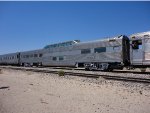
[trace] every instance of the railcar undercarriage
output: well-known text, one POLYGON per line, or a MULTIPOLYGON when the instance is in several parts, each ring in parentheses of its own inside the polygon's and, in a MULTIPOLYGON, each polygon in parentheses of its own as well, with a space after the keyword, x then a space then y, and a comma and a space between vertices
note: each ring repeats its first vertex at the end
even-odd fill
POLYGON ((85 70, 94 70, 107 71, 113 71, 113 69, 121 69, 122 70, 123 69, 123 65, 119 62, 109 63, 104 63, 94 62, 92 63, 86 63, 84 64, 85 70))

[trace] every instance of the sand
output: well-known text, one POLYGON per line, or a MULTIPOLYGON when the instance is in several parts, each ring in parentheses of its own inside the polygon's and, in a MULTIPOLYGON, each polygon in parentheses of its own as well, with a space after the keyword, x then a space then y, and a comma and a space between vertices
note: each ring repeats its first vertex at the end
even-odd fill
POLYGON ((30 72, 11 70, 7 69, 2 71, 0 75, 0 113, 150 113, 150 84, 139 84, 133 87, 130 87, 131 83, 125 86, 123 85, 118 85, 121 83, 113 81, 113 84, 102 80, 88 80, 83 78, 77 77, 60 77, 54 74, 46 74, 30 72), (92 81, 94 81, 101 81, 98 83, 92 81))

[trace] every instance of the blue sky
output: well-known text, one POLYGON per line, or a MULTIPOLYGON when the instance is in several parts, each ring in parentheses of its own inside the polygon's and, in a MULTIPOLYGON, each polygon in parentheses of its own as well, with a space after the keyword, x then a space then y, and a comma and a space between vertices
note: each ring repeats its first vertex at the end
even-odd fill
POLYGON ((129 35, 133 33, 141 32, 146 31, 150 31, 150 2, 0 2, 0 54, 10 53, 20 51, 32 50, 42 48, 46 45, 70 40, 78 39, 82 41, 86 41, 95 40, 107 37, 111 37, 116 36, 122 34, 129 35))

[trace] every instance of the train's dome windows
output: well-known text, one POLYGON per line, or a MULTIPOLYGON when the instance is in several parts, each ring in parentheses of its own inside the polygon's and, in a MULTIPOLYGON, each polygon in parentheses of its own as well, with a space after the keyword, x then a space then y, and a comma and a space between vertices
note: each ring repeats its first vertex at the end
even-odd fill
POLYGON ((45 49, 58 47, 68 47, 69 46, 80 42, 80 40, 72 40, 74 41, 69 41, 55 44, 47 45, 43 48, 45 49))

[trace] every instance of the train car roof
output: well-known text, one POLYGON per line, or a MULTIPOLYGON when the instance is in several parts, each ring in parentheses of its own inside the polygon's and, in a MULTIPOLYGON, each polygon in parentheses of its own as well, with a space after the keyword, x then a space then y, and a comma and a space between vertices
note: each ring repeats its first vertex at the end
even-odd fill
POLYGON ((150 31, 145 32, 137 33, 130 35, 130 40, 132 40, 144 38, 150 38, 150 31))
POLYGON ((11 53, 1 54, 0 56, 4 56, 11 55, 15 55, 19 53, 17 52, 13 53, 11 53))
POLYGON ((77 43, 75 45, 85 44, 89 43, 102 42, 113 42, 117 40, 121 40, 120 39, 122 40, 123 36, 126 36, 124 35, 120 35, 118 36, 109 38, 109 37, 104 38, 102 39, 91 41, 89 41, 77 43))

